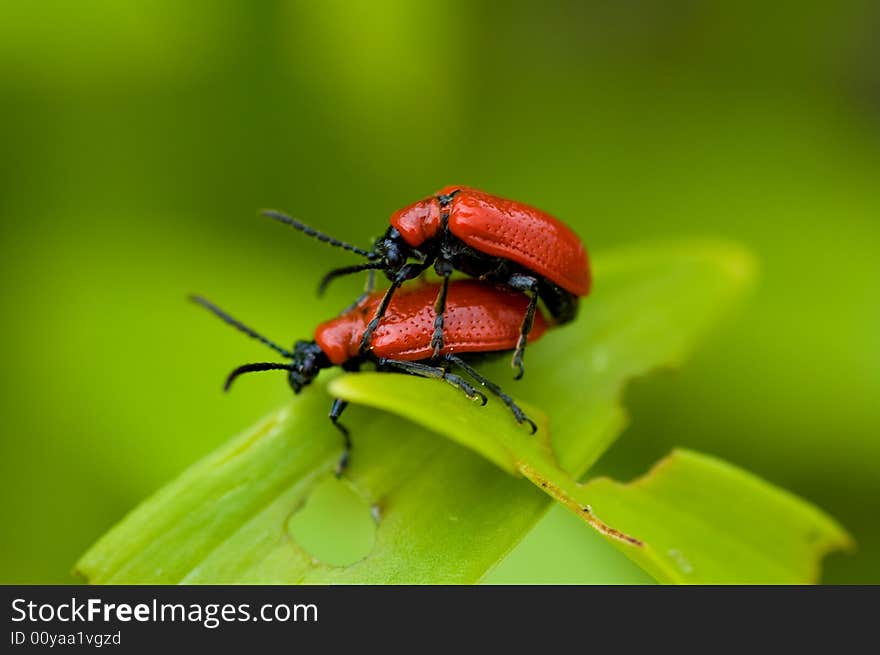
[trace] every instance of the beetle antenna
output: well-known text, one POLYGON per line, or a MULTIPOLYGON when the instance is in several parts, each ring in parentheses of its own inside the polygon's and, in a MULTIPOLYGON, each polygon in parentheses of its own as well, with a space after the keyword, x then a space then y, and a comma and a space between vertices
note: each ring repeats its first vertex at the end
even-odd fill
POLYGON ((379 255, 329 236, 296 219, 276 210, 261 210, 262 215, 273 219, 290 226, 308 235, 328 244, 357 254, 372 260, 378 259, 379 255))
POLYGON ((191 295, 189 299, 207 309, 228 324, 276 351, 286 358, 292 358, 293 354, 245 325, 203 297, 196 295, 191 295))
POLYGON ((379 270, 385 268, 384 262, 371 262, 369 263, 338 268, 330 271, 322 278, 318 288, 318 296, 322 295, 331 281, 339 277, 367 270, 379 270))
POLYGON ((292 371, 293 365, 289 364, 265 362, 247 364, 240 366, 232 371, 228 376, 223 387, 224 391, 228 391, 236 378, 243 374, 247 373, 274 370, 283 370, 292 371))

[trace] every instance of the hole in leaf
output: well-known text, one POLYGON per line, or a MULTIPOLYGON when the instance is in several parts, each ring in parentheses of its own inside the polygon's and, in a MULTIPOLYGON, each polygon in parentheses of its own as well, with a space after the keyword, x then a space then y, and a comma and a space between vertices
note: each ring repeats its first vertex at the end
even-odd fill
POLYGON ((288 532, 297 543, 313 557, 323 563, 334 566, 348 566, 366 557, 372 549, 375 541, 376 525, 369 503, 356 492, 348 482, 330 477, 315 488, 301 508, 291 516, 288 522, 288 532))

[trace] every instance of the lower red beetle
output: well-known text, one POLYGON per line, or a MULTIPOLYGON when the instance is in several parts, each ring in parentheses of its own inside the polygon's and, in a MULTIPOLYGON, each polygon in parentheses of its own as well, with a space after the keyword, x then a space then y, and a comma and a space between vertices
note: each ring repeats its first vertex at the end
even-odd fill
POLYGON ((450 277, 455 269, 478 279, 492 281, 528 294, 530 301, 521 321, 519 338, 513 348, 512 366, 517 370, 516 378, 522 377, 524 351, 539 297, 557 325, 574 320, 579 298, 590 293, 591 277, 587 252, 577 235, 561 221, 534 207, 463 186, 447 186, 431 196, 391 214, 390 226, 368 251, 325 235, 297 220, 276 211, 267 211, 263 213, 320 240, 363 256, 369 262, 330 271, 323 279, 320 288, 336 277, 369 269, 368 294, 372 291, 375 270, 382 270, 392 283, 363 332, 361 352, 369 348, 370 336, 382 320, 391 298, 403 283, 418 276, 432 266, 443 281, 433 300, 437 311, 433 328, 432 344, 436 357, 443 350, 446 295, 450 277))
MULTIPOLYGON (((533 434, 538 427, 499 386, 482 376, 468 361, 474 357, 507 351, 515 348, 520 336, 520 326, 528 310, 529 299, 516 291, 471 280, 455 280, 448 285, 446 300, 445 340, 440 355, 435 358, 432 331, 436 315, 432 303, 440 288, 440 284, 426 284, 396 295, 386 308, 385 319, 371 335, 371 348, 365 352, 360 348, 363 334, 376 310, 385 297, 385 292, 373 294, 353 308, 316 328, 313 341, 297 340, 292 350, 287 350, 259 334, 202 297, 194 296, 193 300, 239 330, 265 344, 290 361, 285 363, 265 362, 245 364, 232 371, 226 380, 224 389, 228 390, 235 379, 245 373, 273 370, 288 371, 288 383, 296 394, 309 385, 322 369, 338 365, 347 371, 357 371, 367 362, 373 363, 377 371, 388 372, 395 371, 428 378, 441 379, 455 387, 471 399, 486 402, 486 396, 463 377, 449 371, 457 370, 499 398, 509 408, 517 422, 528 424, 533 434)), ((343 435, 345 448, 336 471, 340 473, 348 463, 351 441, 348 429, 338 421, 348 402, 336 398, 332 403, 329 418, 343 435)), ((528 340, 533 341, 545 332, 547 323, 539 310, 535 315, 528 340)))

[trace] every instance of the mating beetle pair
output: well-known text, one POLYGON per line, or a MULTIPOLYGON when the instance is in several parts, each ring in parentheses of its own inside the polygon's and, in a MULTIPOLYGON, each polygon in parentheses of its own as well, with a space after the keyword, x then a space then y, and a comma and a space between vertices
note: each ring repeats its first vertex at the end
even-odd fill
MULTIPOLYGON (((369 251, 328 236, 289 216, 271 210, 263 213, 327 243, 363 256, 367 262, 332 270, 321 279, 320 290, 336 277, 369 270, 367 289, 342 315, 317 327, 314 342, 298 341, 291 351, 274 344, 201 297, 193 298, 225 321, 275 350, 289 363, 259 362, 238 367, 227 378, 226 389, 242 373, 270 370, 287 370, 290 387, 298 394, 321 369, 336 365, 355 372, 364 362, 372 362, 378 371, 396 371, 445 380, 473 399, 487 399, 465 379, 449 371, 455 368, 504 401, 518 422, 537 427, 499 387, 478 373, 468 361, 476 354, 496 354, 512 350, 517 380, 523 375, 523 356, 527 342, 539 338, 549 324, 538 309, 539 298, 556 325, 572 321, 576 314, 578 300, 590 290, 590 271, 586 251, 577 236, 564 224, 538 209, 465 187, 446 187, 435 195, 392 213, 388 230, 369 251), (422 284, 413 290, 398 291, 405 282, 420 276, 432 266, 440 278, 440 283, 422 284), (392 283, 385 292, 374 292, 375 271, 382 271, 392 283), (460 271, 478 280, 450 280, 453 271, 460 271)), ((345 438, 345 450, 336 471, 341 472, 348 462, 351 442, 348 430, 337 421, 347 404, 337 398, 333 404, 329 417, 345 438)))
MULTIPOLYGON (((368 350, 372 333, 381 321, 394 294, 404 282, 419 276, 432 265, 443 282, 434 301, 436 316, 432 340, 435 356, 442 349, 445 301, 450 277, 455 270, 479 279, 498 283, 527 293, 531 299, 523 320, 512 360, 518 380, 523 374, 523 357, 528 335, 540 298, 557 324, 569 322, 576 316, 578 298, 589 294, 591 280, 587 253, 578 237, 559 220, 533 207, 462 186, 447 186, 433 196, 410 205, 392 214, 389 227, 369 252, 326 235, 289 216, 270 210, 263 213, 328 243, 368 258, 367 263, 331 270, 321 281, 320 290, 337 277, 362 271, 382 270, 392 282, 363 335, 361 352, 368 350)), ((374 278, 371 274, 365 296, 373 291, 374 278)))

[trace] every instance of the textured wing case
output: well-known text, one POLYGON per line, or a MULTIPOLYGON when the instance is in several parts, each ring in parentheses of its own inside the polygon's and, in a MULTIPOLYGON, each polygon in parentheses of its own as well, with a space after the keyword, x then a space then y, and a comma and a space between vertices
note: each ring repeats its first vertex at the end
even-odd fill
POLYGON ((450 231, 468 245, 482 252, 511 260, 535 272, 577 296, 584 296, 589 293, 591 280, 587 254, 578 236, 559 220, 535 208, 471 189, 465 189, 453 199, 449 222, 450 231))
MULTIPOLYGON (((529 299, 522 293, 470 280, 456 280, 451 283, 448 291, 445 318, 443 354, 510 350, 515 347, 529 299)), ((374 332, 372 343, 374 356, 411 361, 427 359, 434 353, 431 344, 435 315, 433 304, 439 290, 438 284, 428 284, 407 292, 398 292, 392 300, 385 317, 374 332)), ((315 332, 316 341, 334 364, 340 364, 358 355, 360 338, 383 296, 378 292, 350 313, 320 325, 315 332)), ((540 338, 548 326, 540 310, 536 315, 529 341, 540 338)))

